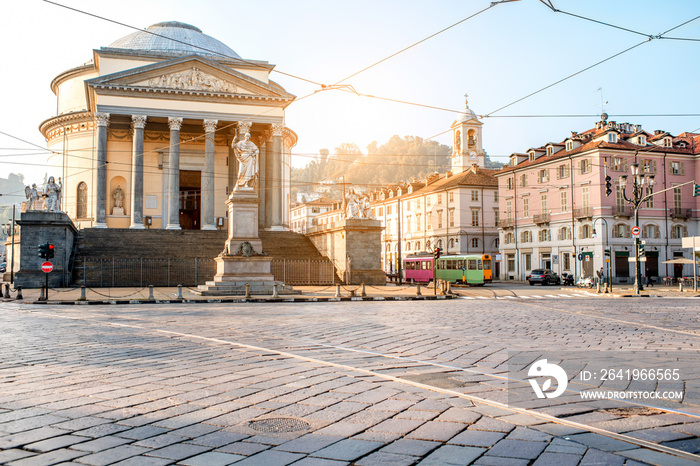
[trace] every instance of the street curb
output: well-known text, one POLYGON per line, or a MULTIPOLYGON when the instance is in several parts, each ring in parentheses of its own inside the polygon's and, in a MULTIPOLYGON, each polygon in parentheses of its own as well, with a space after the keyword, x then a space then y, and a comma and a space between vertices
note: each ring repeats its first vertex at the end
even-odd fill
POLYGON ((219 303, 301 303, 332 302, 351 301, 356 302, 379 301, 418 301, 435 300, 454 299, 458 297, 457 295, 440 295, 438 296, 390 296, 368 297, 319 297, 297 298, 217 298, 193 300, 189 299, 139 300, 128 300, 124 299, 104 300, 62 301, 36 301, 22 300, 23 303, 41 305, 53 304, 60 305, 118 305, 141 304, 196 304, 219 303))

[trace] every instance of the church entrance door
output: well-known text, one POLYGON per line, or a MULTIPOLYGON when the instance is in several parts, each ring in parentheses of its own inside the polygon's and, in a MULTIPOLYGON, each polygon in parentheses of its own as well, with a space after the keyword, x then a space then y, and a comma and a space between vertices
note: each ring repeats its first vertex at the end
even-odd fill
POLYGON ((180 170, 180 206, 179 221, 182 229, 200 229, 201 187, 201 171, 180 170))

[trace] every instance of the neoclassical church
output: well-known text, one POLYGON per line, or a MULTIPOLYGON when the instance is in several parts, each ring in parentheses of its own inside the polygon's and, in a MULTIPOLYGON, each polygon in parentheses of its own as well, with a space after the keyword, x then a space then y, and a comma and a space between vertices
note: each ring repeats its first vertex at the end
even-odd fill
POLYGON ((57 114, 41 123, 40 130, 47 140, 49 149, 63 155, 63 191, 62 208, 74 222, 84 228, 216 229, 226 215, 226 200, 235 185, 238 168, 231 144, 248 132, 259 149, 257 187, 260 199, 259 228, 278 231, 288 224, 291 149, 297 142, 297 135, 285 126, 285 108, 296 98, 269 78, 274 66, 265 61, 242 59, 234 50, 191 25, 178 22, 161 22, 95 50, 91 61, 61 73, 50 84, 57 98, 57 114))

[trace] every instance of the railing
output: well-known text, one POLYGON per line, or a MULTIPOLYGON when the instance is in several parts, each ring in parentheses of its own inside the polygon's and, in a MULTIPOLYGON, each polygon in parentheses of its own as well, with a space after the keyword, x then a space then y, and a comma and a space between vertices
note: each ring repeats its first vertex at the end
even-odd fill
POLYGON ((592 209, 589 207, 582 207, 584 208, 580 208, 574 209, 574 217, 578 219, 585 218, 591 218, 592 216, 592 209))
POLYGON ((670 209, 670 214, 671 218, 682 219, 686 219, 690 218, 692 213, 691 209, 673 208, 670 209))
POLYGON ((629 218, 632 217, 632 208, 627 206, 615 206, 614 210, 613 211, 613 215, 619 217, 625 217, 629 218))
MULTIPOLYGON (((73 274, 74 282, 93 287, 144 287, 149 285, 167 287, 179 285, 188 286, 197 286, 213 279, 216 271, 216 265, 213 259, 207 258, 180 259, 138 258, 116 259, 96 259, 82 258, 82 264, 76 267, 73 274)), ((330 260, 282 260, 272 260, 271 269, 274 279, 289 285, 332 285, 335 281, 335 268, 330 260)))
POLYGON ((533 216, 533 220, 535 224, 545 224, 550 222, 550 217, 549 213, 543 213, 541 214, 537 214, 533 216))
POLYGON ((503 219, 498 222, 497 226, 501 228, 511 228, 513 227, 515 223, 513 219, 503 219))

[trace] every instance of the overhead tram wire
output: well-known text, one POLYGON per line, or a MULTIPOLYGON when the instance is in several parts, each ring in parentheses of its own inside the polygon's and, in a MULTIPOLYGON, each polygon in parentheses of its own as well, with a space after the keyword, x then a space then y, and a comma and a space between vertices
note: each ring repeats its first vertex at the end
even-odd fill
MULTIPOLYGON (((240 58, 231 56, 200 46, 192 44, 156 33, 143 28, 140 28, 121 22, 76 8, 65 5, 49 0, 43 0, 44 2, 89 16, 119 25, 141 32, 143 32, 175 42, 179 43, 211 53, 222 57, 227 58, 243 63, 261 68, 267 69, 267 68, 257 63, 240 58)), ((319 86, 322 84, 296 75, 274 69, 271 71, 286 76, 319 86)))

